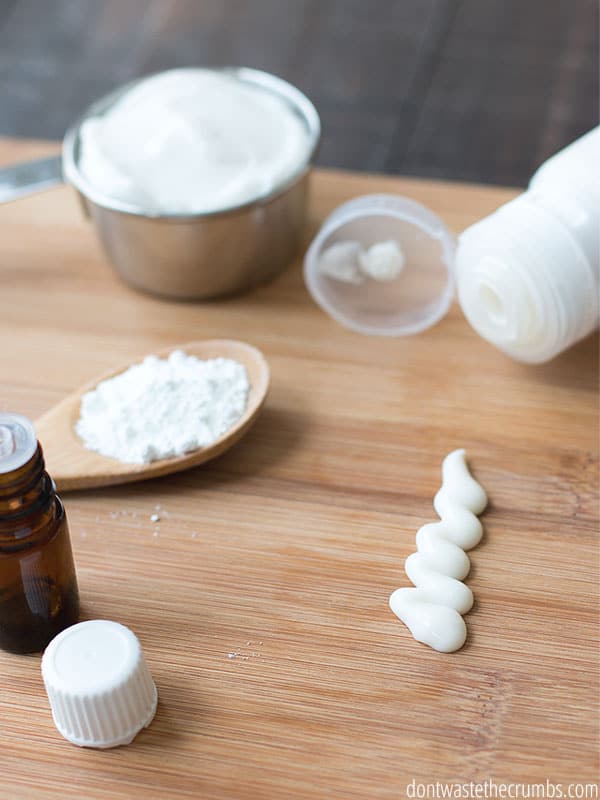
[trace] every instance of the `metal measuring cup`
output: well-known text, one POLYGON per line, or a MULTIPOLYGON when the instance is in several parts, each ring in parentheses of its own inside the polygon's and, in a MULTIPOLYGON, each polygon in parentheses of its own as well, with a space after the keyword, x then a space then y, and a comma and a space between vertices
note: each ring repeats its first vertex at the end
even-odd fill
POLYGON ((0 169, 0 204, 64 182, 70 183, 78 193, 85 213, 92 221, 106 254, 120 276, 133 287, 164 297, 183 300, 206 299, 245 290, 272 277, 284 269, 295 255, 302 241, 307 205, 308 176, 320 140, 320 121, 316 109, 304 94, 287 82, 263 71, 247 68, 222 68, 214 71, 225 72, 243 82, 260 87, 279 96, 304 121, 309 137, 309 147, 305 158, 288 178, 267 193, 237 206, 203 213, 158 213, 108 197, 89 184, 79 169, 80 129, 85 119, 103 114, 143 78, 130 82, 93 103, 69 129, 63 140, 62 155, 0 169))

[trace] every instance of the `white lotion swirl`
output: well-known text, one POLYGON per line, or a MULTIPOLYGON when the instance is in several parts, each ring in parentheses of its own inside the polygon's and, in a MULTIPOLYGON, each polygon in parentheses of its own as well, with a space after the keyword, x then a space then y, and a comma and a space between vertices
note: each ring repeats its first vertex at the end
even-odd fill
POLYGON ((405 572, 416 588, 399 588, 390 597, 390 608, 408 627, 415 639, 441 652, 452 652, 459 649, 465 642, 467 631, 462 615, 471 609, 473 602, 472 592, 462 581, 470 571, 470 561, 465 551, 479 544, 483 530, 477 515, 485 509, 487 502, 486 492, 469 473, 463 448, 446 455, 442 467, 442 486, 434 498, 434 507, 441 521, 422 526, 416 536, 417 552, 409 556, 405 563, 405 572))

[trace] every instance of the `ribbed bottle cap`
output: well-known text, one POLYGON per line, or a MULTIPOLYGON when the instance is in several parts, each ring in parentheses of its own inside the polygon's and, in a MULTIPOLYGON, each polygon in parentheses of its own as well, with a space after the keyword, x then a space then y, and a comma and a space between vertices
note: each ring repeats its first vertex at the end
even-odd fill
POLYGON ((30 461, 37 449, 37 438, 32 423, 26 417, 16 414, 0 412, 0 474, 5 474, 20 468, 30 461))
POLYGON ((42 673, 56 727, 65 738, 76 745, 99 748, 108 748, 130 743, 138 732, 149 725, 155 714, 157 703, 157 690, 146 664, 140 644, 133 632, 121 624, 106 620, 94 620, 80 623, 64 630, 48 645, 42 660, 42 673))
POLYGON ((577 242, 566 225, 546 207, 538 203, 530 191, 498 208, 494 213, 465 230, 460 236, 456 259, 458 298, 466 318, 479 335, 516 359, 528 363, 541 363, 550 359, 593 330, 598 321, 598 296, 593 272, 577 242))

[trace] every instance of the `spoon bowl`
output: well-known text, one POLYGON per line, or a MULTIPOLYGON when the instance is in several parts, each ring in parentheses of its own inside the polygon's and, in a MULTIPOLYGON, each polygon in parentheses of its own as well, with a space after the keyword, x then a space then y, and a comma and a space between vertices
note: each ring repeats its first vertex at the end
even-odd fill
POLYGON ((59 492, 120 484, 162 476, 196 466, 220 455, 239 440, 255 421, 265 401, 269 386, 269 367, 262 353, 250 345, 236 340, 205 340, 176 345, 156 351, 154 355, 164 358, 174 350, 180 350, 204 360, 219 357, 232 359, 242 364, 247 370, 250 387, 246 409, 237 422, 211 445, 197 449, 183 455, 142 464, 125 463, 86 448, 74 429, 80 414, 81 396, 95 387, 102 381, 121 373, 142 359, 121 366, 95 379, 64 399, 38 419, 35 423, 36 432, 42 444, 46 466, 59 492))

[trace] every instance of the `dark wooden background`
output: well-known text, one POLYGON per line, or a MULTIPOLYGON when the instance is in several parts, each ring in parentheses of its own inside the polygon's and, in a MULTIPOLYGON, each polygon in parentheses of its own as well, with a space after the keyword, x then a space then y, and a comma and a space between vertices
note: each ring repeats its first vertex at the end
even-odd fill
POLYGON ((71 119, 93 99, 133 76, 182 64, 235 64, 267 69, 293 82, 310 96, 321 113, 324 131, 319 163, 336 167, 452 179, 521 185, 547 156, 598 122, 598 0, 0 0, 0 135, 60 138, 71 119))

